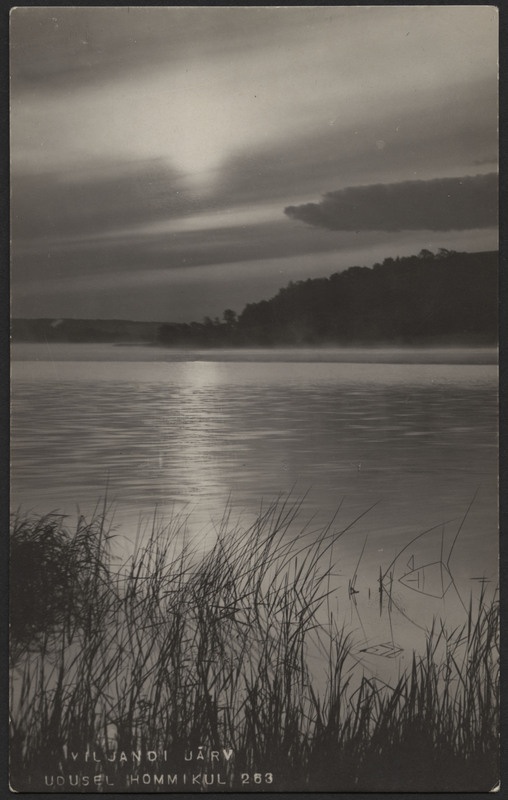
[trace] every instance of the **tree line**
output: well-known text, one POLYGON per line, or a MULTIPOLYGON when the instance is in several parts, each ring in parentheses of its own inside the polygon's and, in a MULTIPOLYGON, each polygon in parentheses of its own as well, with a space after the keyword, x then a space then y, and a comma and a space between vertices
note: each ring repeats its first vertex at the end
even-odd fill
POLYGON ((296 346, 378 344, 489 344, 497 342, 498 292, 498 252, 465 253, 441 249, 436 254, 427 249, 408 257, 388 258, 370 268, 354 266, 325 278, 315 278, 290 283, 269 300, 247 304, 239 316, 231 309, 226 309, 221 319, 205 317, 202 322, 162 324, 158 331, 158 342, 167 346, 221 347, 226 346, 296 346))

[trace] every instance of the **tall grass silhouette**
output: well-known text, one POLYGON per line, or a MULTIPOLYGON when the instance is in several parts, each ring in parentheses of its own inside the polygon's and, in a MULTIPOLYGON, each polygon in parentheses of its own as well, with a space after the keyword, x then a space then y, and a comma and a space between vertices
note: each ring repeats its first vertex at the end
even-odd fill
MULTIPOLYGON (((198 765, 200 775, 211 777, 219 768, 207 757, 212 750, 233 752, 219 767, 227 790, 316 791, 485 791, 491 789, 498 777, 498 607, 484 596, 470 605, 462 627, 449 631, 438 619, 409 667, 389 686, 363 674, 350 657, 353 643, 330 609, 339 540, 344 531, 334 520, 317 534, 295 526, 303 502, 282 498, 265 507, 246 529, 234 524, 226 511, 210 549, 201 554, 186 536, 186 517, 176 516, 165 525, 154 524, 125 563, 117 563, 105 508, 98 509, 90 520, 80 517, 72 532, 63 516, 53 514, 42 518, 14 515, 11 527, 11 601, 10 756, 12 788, 19 791, 44 791, 48 776, 75 776, 61 789, 69 793, 85 775, 107 776, 116 791, 167 791, 167 786, 142 786, 135 779, 144 773, 184 773, 188 753, 208 754, 198 765), (164 763, 140 763, 131 753, 164 753, 164 763), (252 775, 258 775, 263 785, 252 785, 252 775)), ((172 790, 197 790, 180 782, 172 790)))

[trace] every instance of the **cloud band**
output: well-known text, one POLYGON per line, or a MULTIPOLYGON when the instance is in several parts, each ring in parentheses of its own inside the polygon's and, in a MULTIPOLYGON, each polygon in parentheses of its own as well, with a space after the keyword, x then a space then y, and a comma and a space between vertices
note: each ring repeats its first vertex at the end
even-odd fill
POLYGON ((313 226, 340 231, 377 230, 381 231, 424 230, 442 231, 492 227, 497 224, 498 206, 498 180, 496 172, 484 175, 468 176, 457 178, 442 178, 425 181, 406 181, 398 183, 350 187, 326 193, 321 202, 285 207, 286 216, 313 226))

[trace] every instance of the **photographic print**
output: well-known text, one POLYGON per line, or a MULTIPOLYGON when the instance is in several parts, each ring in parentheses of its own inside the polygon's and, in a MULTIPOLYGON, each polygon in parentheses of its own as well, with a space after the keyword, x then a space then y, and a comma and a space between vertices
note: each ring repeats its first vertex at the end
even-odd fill
POLYGON ((182 7, 16 7, 10 14, 11 160, 11 265, 10 786, 18 793, 488 792, 499 782, 498 414, 498 15, 495 6, 409 5, 402 6, 182 7))

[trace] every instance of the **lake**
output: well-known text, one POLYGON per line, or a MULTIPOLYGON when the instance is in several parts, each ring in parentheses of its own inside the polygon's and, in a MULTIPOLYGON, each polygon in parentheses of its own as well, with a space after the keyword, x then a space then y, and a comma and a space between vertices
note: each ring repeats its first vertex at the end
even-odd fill
POLYGON ((44 513, 57 510, 75 517, 77 509, 89 515, 106 490, 114 509, 119 546, 128 550, 140 519, 182 511, 189 515, 188 531, 207 548, 228 504, 233 518, 248 523, 263 504, 289 492, 296 500, 306 494, 298 519, 307 537, 337 514, 334 526, 348 528, 334 551, 337 607, 358 640, 357 655, 364 669, 380 674, 387 659, 403 659, 436 614, 454 620, 482 586, 494 592, 497 582, 498 523, 497 500, 497 354, 495 350, 359 350, 174 351, 148 346, 16 344, 12 351, 12 507, 44 513), (379 609, 379 572, 392 582, 394 606, 389 617, 379 609))

